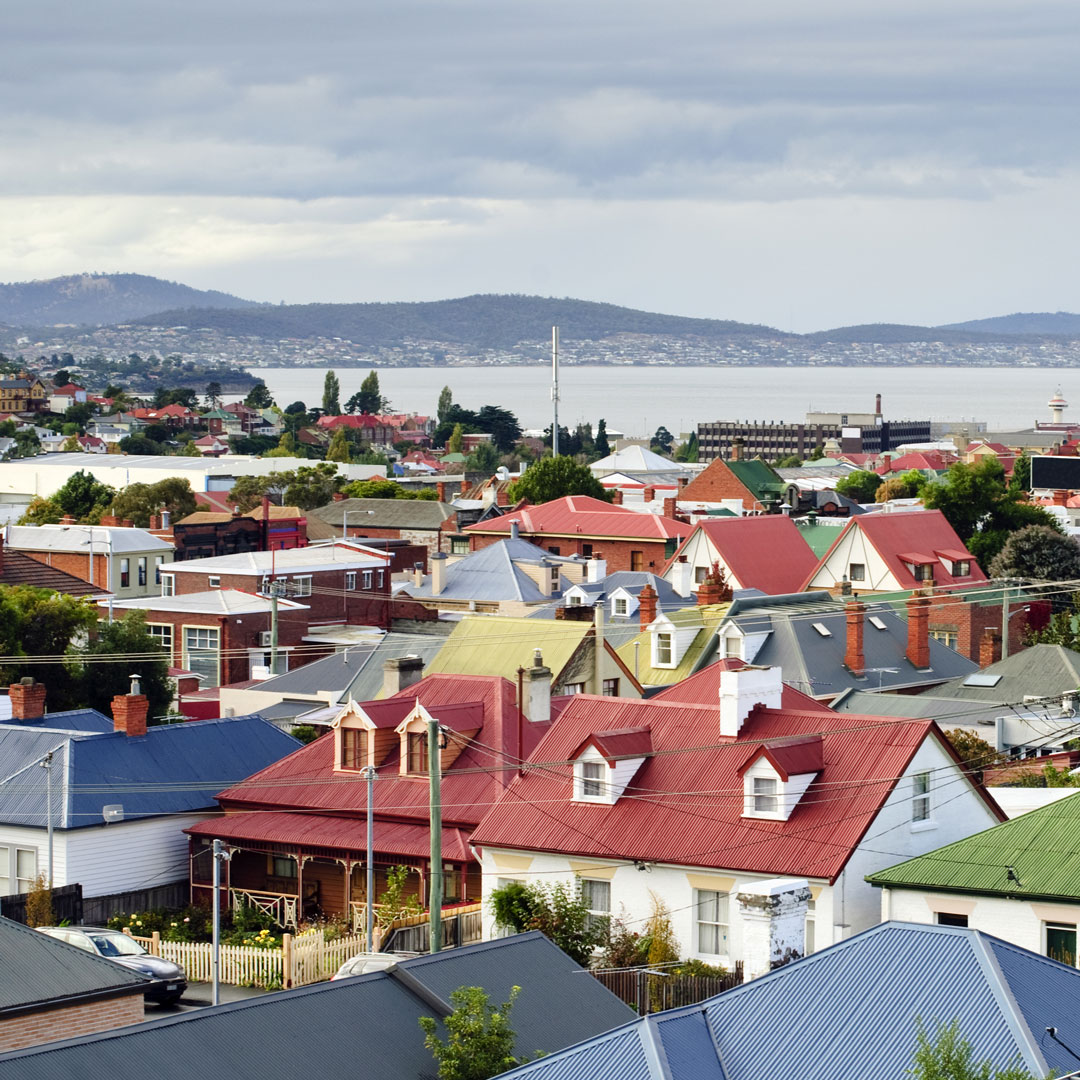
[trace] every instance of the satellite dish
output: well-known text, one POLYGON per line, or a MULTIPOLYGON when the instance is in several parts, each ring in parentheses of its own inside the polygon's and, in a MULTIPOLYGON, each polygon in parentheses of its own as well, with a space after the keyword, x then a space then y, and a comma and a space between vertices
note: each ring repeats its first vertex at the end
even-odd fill
POLYGON ((124 821, 124 812, 122 804, 108 804, 103 806, 102 811, 103 820, 107 823, 114 823, 124 821))

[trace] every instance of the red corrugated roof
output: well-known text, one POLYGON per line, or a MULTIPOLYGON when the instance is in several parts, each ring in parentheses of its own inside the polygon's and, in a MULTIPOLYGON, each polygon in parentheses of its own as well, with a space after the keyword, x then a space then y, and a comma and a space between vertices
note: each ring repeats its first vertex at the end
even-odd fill
POLYGON ((737 741, 721 738, 717 708, 578 695, 533 752, 530 770, 514 782, 472 835, 472 844, 510 849, 809 877, 836 880, 920 744, 935 729, 932 720, 885 721, 868 717, 758 708, 749 716, 737 741), (738 770, 754 743, 822 732, 822 767, 786 821, 743 818, 743 783, 738 770), (593 731, 647 725, 651 728, 654 752, 643 764, 615 805, 572 802, 572 767, 553 763, 568 761, 572 753, 593 731))
MULTIPOLYGON (((817 565, 817 559, 792 520, 782 515, 766 515, 757 517, 743 517, 699 522, 695 531, 700 530, 715 548, 742 588, 756 588, 769 595, 780 595, 800 591, 805 580, 817 565)), ((693 538, 693 532, 683 546, 693 538)), ((678 559, 678 551, 671 561, 678 559)))
MULTIPOLYGON (((619 730, 594 733, 586 742, 596 748, 602 756, 609 760, 624 757, 633 757, 649 755, 652 750, 651 734, 648 728, 631 728, 619 730)), ((578 757, 581 748, 571 756, 578 757)))
MULTIPOLYGON (((861 530, 864 536, 886 563, 901 588, 910 589, 921 587, 926 583, 916 580, 900 553, 927 549, 941 552, 967 550, 940 509, 908 512, 866 514, 853 519, 841 530, 840 535, 802 585, 804 589, 809 587, 809 583, 852 529, 861 530)), ((972 555, 970 559, 970 574, 962 578, 954 578, 949 567, 926 556, 920 557, 934 563, 934 583, 941 586, 967 585, 988 580, 972 555)))
MULTIPOLYGON (((747 666, 741 659, 725 659, 716 662, 684 680, 665 689, 649 700, 683 704, 714 705, 718 703, 721 676, 725 670, 735 670, 747 666)), ((826 705, 791 686, 783 683, 781 699, 782 708, 800 712, 817 712, 835 715, 826 705)))
POLYGON ((572 535, 661 540, 680 539, 690 534, 692 527, 685 523, 654 514, 642 513, 587 496, 567 496, 536 506, 529 506, 494 519, 467 526, 464 531, 489 534, 510 534, 512 522, 517 522, 522 534, 572 535))
MULTIPOLYGON (((314 813, 276 812, 249 812, 232 814, 203 821, 184 830, 191 835, 240 842, 259 842, 343 850, 364 851, 366 847, 366 820, 314 813)), ((374 847, 380 853, 427 858, 430 854, 430 832, 426 825, 376 820, 374 828, 374 847)), ((442 850, 444 858, 460 861, 472 861, 466 835, 458 828, 443 828, 442 833, 442 850)))
POLYGON ((808 737, 800 737, 790 740, 761 744, 749 754, 738 770, 740 775, 744 774, 754 762, 764 757, 769 760, 785 782, 793 775, 797 775, 820 771, 823 767, 823 744, 821 735, 816 734, 808 737))

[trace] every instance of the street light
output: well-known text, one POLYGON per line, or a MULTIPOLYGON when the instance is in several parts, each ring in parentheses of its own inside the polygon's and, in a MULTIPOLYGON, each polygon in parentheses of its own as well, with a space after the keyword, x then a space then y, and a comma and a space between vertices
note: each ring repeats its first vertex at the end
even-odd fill
POLYGON ((343 509, 343 539, 347 539, 347 518, 349 513, 371 515, 375 514, 375 510, 354 509, 343 509))

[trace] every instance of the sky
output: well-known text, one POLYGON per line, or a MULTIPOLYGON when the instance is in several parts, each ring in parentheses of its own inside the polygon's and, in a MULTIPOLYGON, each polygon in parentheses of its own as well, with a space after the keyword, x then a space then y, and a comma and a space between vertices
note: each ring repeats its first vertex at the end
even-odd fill
POLYGON ((1021 311, 1080 310, 1074 269, 1080 238, 1080 6, 1072 0, 817 0, 431 0, 186 0, 182 3, 34 1, 0 13, 6 55, 0 73, 0 280, 12 282, 90 271, 145 273, 271 302, 427 300, 489 292, 569 296, 676 314, 736 319, 798 332, 869 321, 936 324, 1021 311))

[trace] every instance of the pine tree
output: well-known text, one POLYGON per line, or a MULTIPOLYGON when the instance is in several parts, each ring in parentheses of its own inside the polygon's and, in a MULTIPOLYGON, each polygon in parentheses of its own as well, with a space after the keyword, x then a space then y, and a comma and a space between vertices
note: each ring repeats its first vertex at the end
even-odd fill
POLYGON ((598 423, 594 443, 594 452, 599 459, 608 456, 611 452, 607 436, 606 423, 605 419, 601 418, 598 423))
POLYGON ((348 463, 351 459, 350 448, 344 426, 340 426, 335 429, 326 453, 326 460, 331 461, 348 463))
POLYGON ((463 453, 463 431, 461 423, 455 425, 447 443, 447 451, 450 453, 463 453))
POLYGON ((325 375, 322 405, 323 412, 327 415, 335 416, 341 414, 340 401, 340 384, 335 372, 331 370, 325 375))
POLYGON ((438 423, 442 424, 453 403, 451 390, 449 386, 444 386, 439 395, 436 414, 438 423))

